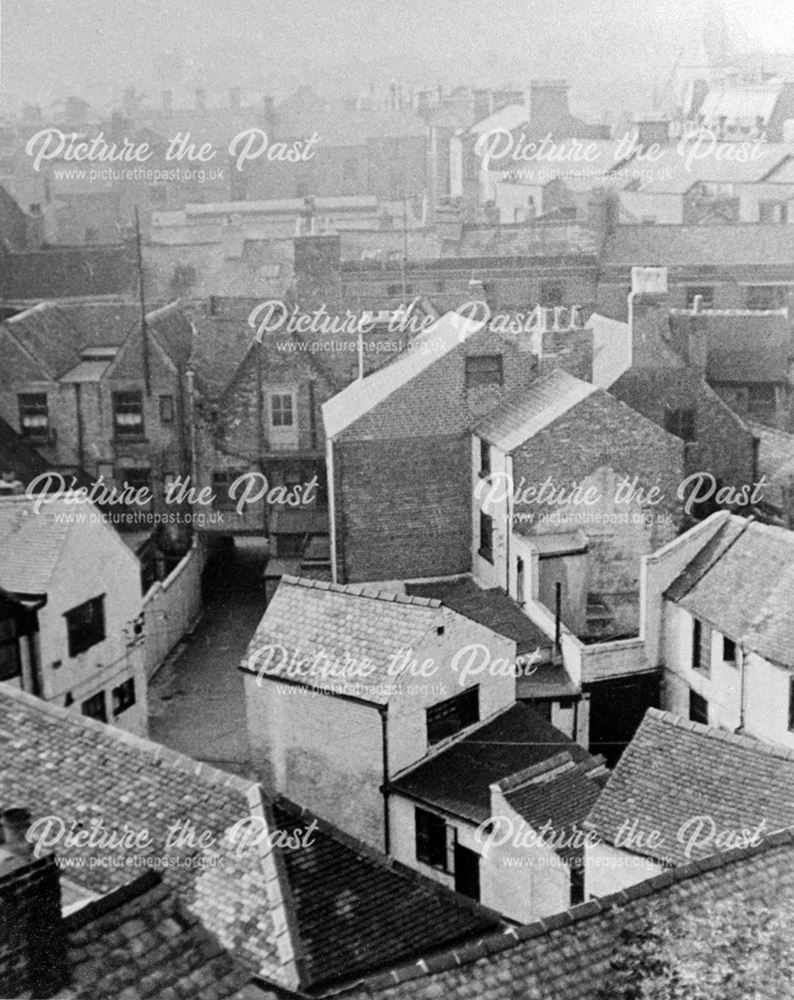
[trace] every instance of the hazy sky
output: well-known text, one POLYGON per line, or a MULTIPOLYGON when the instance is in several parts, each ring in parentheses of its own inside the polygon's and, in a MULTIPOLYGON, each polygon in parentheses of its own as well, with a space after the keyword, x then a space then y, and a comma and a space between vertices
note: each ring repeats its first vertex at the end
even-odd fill
MULTIPOLYGON (((238 84, 280 93, 302 80, 330 90, 338 82, 355 88, 373 76, 400 76, 410 83, 507 82, 524 86, 532 76, 557 76, 571 79, 573 102, 593 107, 606 80, 614 82, 615 94, 627 100, 663 81, 678 52, 692 47, 701 30, 701 7, 716 0, 338 0, 0 0, 0 97, 14 106, 25 100, 43 103, 74 93, 104 104, 132 84, 156 101, 164 88, 225 90, 238 84)), ((725 0, 725 5, 747 34, 769 47, 794 50, 794 2, 790 0, 725 0)))

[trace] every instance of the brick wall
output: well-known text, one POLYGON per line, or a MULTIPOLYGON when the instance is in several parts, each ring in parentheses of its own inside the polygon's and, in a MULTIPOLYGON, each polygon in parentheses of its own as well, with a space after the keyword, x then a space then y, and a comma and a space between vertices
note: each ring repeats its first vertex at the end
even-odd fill
POLYGON ((59 878, 54 856, 48 856, 24 865, 0 877, 0 996, 9 997, 28 995, 43 997, 53 995, 64 985, 66 978, 64 938, 61 924, 61 902, 59 878))

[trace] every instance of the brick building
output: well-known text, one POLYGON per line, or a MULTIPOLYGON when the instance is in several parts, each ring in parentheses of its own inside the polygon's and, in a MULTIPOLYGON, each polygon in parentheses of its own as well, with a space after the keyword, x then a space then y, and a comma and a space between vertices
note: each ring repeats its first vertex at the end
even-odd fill
POLYGON ((476 418, 494 407, 502 397, 529 385, 538 364, 528 345, 490 331, 486 325, 449 313, 414 341, 411 349, 388 366, 339 393, 322 407, 326 433, 334 579, 343 581, 414 579, 468 572, 470 566, 471 512, 468 429, 476 418))
POLYGON ((0 380, 0 414, 58 470, 67 475, 83 471, 94 481, 101 476, 105 484, 149 489, 154 500, 127 512, 136 519, 118 521, 120 527, 151 528, 145 514, 161 505, 166 485, 173 477, 190 472, 186 370, 192 344, 192 326, 176 304, 149 312, 142 329, 139 305, 127 301, 88 299, 44 302, 16 314, 0 325, 0 337, 5 363, 0 380))
MULTIPOLYGON (((623 323, 595 314, 589 319, 595 335, 594 362, 594 382, 685 443, 684 477, 703 471, 726 485, 742 486, 756 481, 755 436, 739 414, 707 382, 714 351, 722 352, 720 341, 708 331, 713 324, 702 314, 672 312, 667 268, 636 268, 632 270, 632 290, 629 296, 629 323, 623 323)), ((758 321, 751 315, 747 318, 751 324, 758 321)))

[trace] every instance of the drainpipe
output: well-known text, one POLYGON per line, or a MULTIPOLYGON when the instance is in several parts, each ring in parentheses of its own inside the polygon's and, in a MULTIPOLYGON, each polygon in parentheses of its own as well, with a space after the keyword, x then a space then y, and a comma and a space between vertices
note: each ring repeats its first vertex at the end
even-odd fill
POLYGON ((383 779, 382 790, 384 805, 384 853, 389 856, 391 839, 390 834, 389 801, 389 765, 388 742, 388 704, 379 707, 381 719, 382 737, 382 761, 383 779))
POLYGON ((326 471, 328 483, 328 501, 330 537, 330 550, 331 560, 332 582, 337 584, 338 578, 336 538, 336 515, 335 492, 335 480, 333 442, 329 437, 326 442, 326 471))
POLYGON ((80 383, 74 383, 76 412, 77 448, 78 467, 82 470, 84 465, 84 431, 81 398, 81 387, 80 383))

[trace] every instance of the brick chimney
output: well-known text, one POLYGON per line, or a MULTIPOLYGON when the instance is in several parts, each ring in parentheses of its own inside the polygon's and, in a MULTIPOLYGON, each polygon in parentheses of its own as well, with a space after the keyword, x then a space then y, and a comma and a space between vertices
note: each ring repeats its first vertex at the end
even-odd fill
POLYGON ((637 145, 646 150, 655 144, 662 148, 669 143, 671 122, 668 115, 649 113, 635 116, 636 138, 637 145))
POLYGON ((644 368, 669 367, 669 361, 663 343, 670 340, 670 301, 668 289, 668 273, 666 267, 633 267, 631 273, 632 285, 628 300, 629 325, 632 337, 632 366, 644 368))
POLYGON ((568 94, 569 86, 567 80, 533 80, 530 84, 530 123, 534 127, 553 129, 560 121, 568 118, 570 114, 568 94))
POLYGON ((51 997, 65 987, 68 978, 64 927, 62 923, 60 883, 57 865, 53 855, 31 860, 31 846, 25 839, 25 833, 30 823, 30 815, 24 808, 5 809, 2 815, 3 841, 0 845, 0 997, 29 996, 40 998, 51 997))
POLYGON ((538 359, 538 375, 544 375, 554 370, 561 369, 585 381, 591 382, 593 377, 594 336, 592 329, 582 324, 582 314, 579 306, 553 308, 537 306, 537 322, 532 332, 531 351, 538 359))

